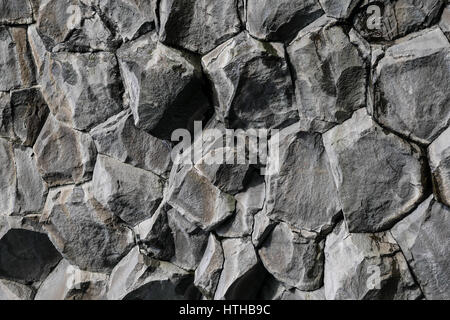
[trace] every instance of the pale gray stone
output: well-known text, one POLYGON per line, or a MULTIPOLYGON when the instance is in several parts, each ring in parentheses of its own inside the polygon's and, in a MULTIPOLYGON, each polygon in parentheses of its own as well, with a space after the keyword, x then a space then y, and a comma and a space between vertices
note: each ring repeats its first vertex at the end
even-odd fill
POLYGON ((326 300, 414 300, 421 297, 421 292, 409 270, 407 262, 395 240, 389 233, 367 234, 348 234, 345 223, 341 223, 326 239, 325 250, 325 271, 324 276, 325 294, 326 300))
POLYGON ((410 215, 396 225, 391 232, 393 236, 397 241, 406 257, 413 272, 427 300, 446 300, 450 299, 450 263, 448 259, 450 252, 450 209, 436 201, 431 196, 425 201, 410 215))
POLYGON ((426 168, 421 150, 413 144, 408 143, 397 136, 384 130, 372 120, 365 109, 359 109, 349 120, 325 133, 324 138, 324 144, 331 164, 331 168, 338 191, 343 213, 350 232, 374 232, 385 231, 411 211, 423 198, 425 194, 426 168))
POLYGON ((448 5, 445 7, 440 20, 439 26, 444 33, 450 41, 450 4, 446 4, 448 5))
POLYGON ((16 191, 17 182, 16 175, 16 171, 14 157, 14 152, 12 144, 4 139, 0 139, 0 163, 2 164, 0 167, 0 215, 11 215, 14 211, 14 202, 16 191))
POLYGON ((269 43, 259 41, 253 38, 246 32, 242 32, 212 51, 202 58, 204 68, 213 85, 216 113, 219 119, 229 128, 255 129, 262 128, 278 128, 294 123, 298 115, 295 107, 293 87, 286 59, 284 47, 279 43, 269 43))
POLYGON ((276 223, 268 217, 265 211, 267 209, 263 209, 263 210, 259 212, 254 215, 254 219, 252 235, 252 241, 255 248, 259 248, 267 237, 271 232, 276 225, 276 223))
POLYGON ((31 5, 28 0, 5 0, 0 3, 0 24, 31 24, 33 21, 33 13, 31 5))
POLYGON ((301 291, 294 288, 288 289, 281 283, 274 278, 270 277, 266 279, 262 289, 258 297, 263 300, 273 300, 304 301, 325 300, 325 295, 323 287, 317 290, 313 291, 301 291))
POLYGON ((15 300, 32 300, 34 293, 32 288, 23 284, 16 282, 0 279, 0 300, 6 300, 10 301, 15 300))
POLYGON ((353 11, 362 0, 318 0, 321 6, 327 15, 327 16, 338 19, 348 19, 353 11))
POLYGON ((428 150, 428 154, 429 162, 434 183, 435 193, 438 199, 443 203, 450 207, 450 128, 448 128, 429 146, 428 150))

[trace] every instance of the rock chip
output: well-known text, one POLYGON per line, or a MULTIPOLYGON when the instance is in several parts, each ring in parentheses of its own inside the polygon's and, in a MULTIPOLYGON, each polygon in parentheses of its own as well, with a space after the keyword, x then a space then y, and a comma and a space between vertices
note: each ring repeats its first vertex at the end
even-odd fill
POLYGON ((450 299, 450 263, 448 259, 450 252, 450 209, 436 201, 431 196, 425 201, 410 215, 396 225, 391 232, 393 236, 397 241, 406 257, 413 272, 427 300, 446 300, 450 299))
POLYGON ((409 270, 407 262, 396 242, 389 233, 367 234, 349 234, 346 230, 345 223, 341 223, 326 239, 325 250, 325 271, 324 275, 325 293, 326 300, 414 300, 421 297, 421 292, 409 270))
POLYGON ((159 138, 170 140, 173 131, 181 128, 190 129, 194 120, 203 120, 203 114, 207 111, 209 103, 203 92, 204 83, 200 63, 192 56, 183 52, 166 46, 158 42, 156 33, 150 33, 122 46, 118 52, 118 57, 126 91, 126 97, 133 113, 136 126, 141 129, 147 130, 153 135, 159 138))
POLYGON ((295 122, 297 117, 294 101, 294 92, 285 53, 284 47, 279 43, 269 43, 259 41, 253 38, 246 32, 242 32, 203 57, 202 61, 205 71, 212 82, 215 100, 216 116, 229 128, 255 129, 262 128, 279 128, 295 122))
POLYGON ((422 144, 430 144, 450 123, 450 94, 446 84, 450 82, 450 43, 439 28, 434 28, 398 41, 386 51, 384 58, 380 60, 376 68, 376 73, 374 81, 375 106, 374 117, 383 125, 422 144))
POLYGON ((104 209, 92 196, 92 185, 88 183, 81 186, 69 186, 53 189, 49 193, 42 220, 45 229, 53 243, 63 256, 73 265, 87 271, 96 272, 109 272, 128 252, 134 244, 133 234, 129 229, 115 220, 113 214, 104 209))
POLYGON ((160 40, 164 43, 171 46, 180 47, 203 55, 216 47, 236 34, 241 30, 241 23, 238 10, 238 1, 234 0, 226 0, 220 1, 208 0, 201 2, 194 0, 161 0, 159 4, 159 13, 160 17, 159 36, 160 40))
POLYGON ((323 14, 323 12, 317 0, 281 0, 277 1, 263 0, 247 0, 247 30, 254 36, 262 40, 275 41, 288 41, 294 37, 297 33, 300 30, 323 14))
POLYGON ((300 116, 301 128, 305 131, 323 132, 351 117, 353 111, 365 106, 366 100, 367 68, 366 62, 359 50, 358 46, 351 42, 351 38, 341 26, 335 25, 323 17, 300 32, 287 49, 295 74, 297 106, 300 116))
POLYGON ((433 180, 436 194, 438 199, 443 203, 450 207, 450 128, 448 128, 429 146, 428 151, 430 168, 433 176, 433 180))
POLYGON ((386 230, 411 211, 424 197, 426 181, 426 168, 421 150, 413 144, 408 143, 397 136, 384 130, 372 120, 365 109, 359 109, 351 119, 325 133, 324 138, 325 147, 331 164, 331 168, 337 188, 344 216, 350 232, 377 232, 386 230))
POLYGON ((77 131, 58 121, 53 116, 49 116, 34 146, 34 150, 39 170, 45 181, 52 186, 71 183, 80 183, 90 179, 94 168, 96 156, 95 146, 91 138, 88 134, 77 131))

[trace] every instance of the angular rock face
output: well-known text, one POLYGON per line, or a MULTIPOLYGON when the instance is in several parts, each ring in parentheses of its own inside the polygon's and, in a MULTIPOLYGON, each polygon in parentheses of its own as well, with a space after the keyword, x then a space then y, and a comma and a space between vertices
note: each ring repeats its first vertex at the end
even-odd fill
POLYGON ((131 248, 134 243, 131 230, 127 228, 114 219, 112 214, 103 208, 92 196, 92 187, 89 183, 82 186, 69 186, 50 190, 42 219, 45 229, 54 245, 69 262, 83 270, 95 272, 109 272, 131 248))
POLYGON ((361 4, 355 16, 354 21, 355 28, 366 38, 377 40, 392 40, 410 33, 427 27, 434 22, 440 13, 444 2, 443 0, 384 0, 380 1, 364 0, 361 4))
POLYGON ((345 219, 350 232, 376 232, 386 230, 412 210, 424 197, 426 181, 424 160, 420 149, 413 144, 408 143, 391 133, 385 131, 368 116, 365 108, 357 111, 351 119, 327 132, 324 136, 324 143, 331 165, 345 219))
POLYGON ((32 300, 34 294, 33 290, 29 287, 25 285, 16 282, 5 280, 0 280, 0 300, 4 301, 5 300, 32 300))
POLYGON ((294 287, 300 290, 307 291, 312 291, 318 289, 322 286, 324 263, 324 258, 323 254, 324 242, 314 238, 317 235, 306 232, 298 232, 291 230, 287 224, 283 223, 279 223, 274 229, 262 245, 258 252, 262 262, 267 270, 278 280, 283 283, 288 287, 294 287))
POLYGON ((262 0, 247 0, 247 28, 250 34, 262 40, 275 41, 286 41, 293 38, 298 31, 322 15, 323 12, 317 0, 284 0, 278 1, 262 0))
POLYGON ((12 144, 3 139, 0 139, 0 163, 2 164, 0 167, 0 215, 9 215, 14 212, 14 203, 16 187, 16 171, 14 161, 14 153, 13 149, 12 144))
POLYGON ((367 234, 349 234, 346 230, 345 223, 341 223, 326 239, 325 250, 325 272, 324 276, 325 296, 327 300, 358 300, 362 299, 366 300, 414 300, 421 297, 421 292, 409 270, 406 260, 396 242, 389 233, 367 234))
POLYGON ((429 157, 429 161, 432 173, 433 179, 436 195, 440 201, 450 207, 450 128, 445 131, 429 146, 428 151, 429 157))
POLYGON ((447 5, 444 9, 439 25, 439 26, 441 29, 445 34, 450 41, 450 5, 447 5))
POLYGON ((164 139, 170 140, 173 131, 180 128, 191 129, 193 120, 201 120, 208 107, 208 101, 203 92, 203 80, 199 63, 195 58, 184 52, 170 48, 158 42, 156 34, 151 33, 125 45, 118 51, 118 57, 126 91, 126 96, 134 117, 136 126, 141 129, 147 130, 155 136, 164 139))
POLYGON ((319 22, 312 25, 300 32, 287 49, 296 77, 296 94, 301 126, 305 131, 323 132, 351 117, 353 111, 365 106, 366 96, 367 66, 358 48, 351 40, 342 27, 327 24, 327 20, 322 18, 319 22))
POLYGON ((217 117, 230 128, 278 128, 294 122, 297 116, 293 100, 293 90, 284 50, 282 44, 261 42, 252 38, 247 32, 242 32, 203 57, 202 62, 205 70, 213 85, 217 117))
POLYGON ((431 197, 425 201, 409 216, 397 224, 392 230, 392 234, 397 241, 406 257, 414 273, 426 299, 433 300, 433 299, 446 300, 450 299, 449 279, 450 277, 450 266, 448 258, 449 255, 450 241, 449 227, 450 223, 450 209, 436 201, 431 197))
POLYGON ((374 116, 378 121, 387 127, 420 143, 427 144, 431 143, 450 122, 450 96, 447 85, 450 80, 450 43, 441 30, 436 28, 401 40, 387 50, 384 58, 380 60, 376 68, 376 74, 374 86, 375 94, 375 107, 374 116), (400 83, 403 85, 393 87, 391 83, 400 83))
POLYGON ((32 23, 33 19, 33 13, 32 9, 31 4, 28 0, 15 0, 13 1, 2 1, 0 4, 0 24, 28 24, 32 23))
POLYGON ((60 122, 53 117, 49 116, 34 146, 34 151, 39 170, 45 181, 51 185, 58 185, 70 183, 80 183, 90 179, 94 168, 96 153, 95 146, 91 137, 87 134, 74 130, 60 122))
POLYGON ((338 19, 348 19, 353 11, 361 1, 359 0, 318 0, 323 9, 327 15, 327 16, 338 19))
POLYGON ((211 0, 207 0, 203 2, 199 2, 194 0, 163 0, 159 2, 159 12, 160 16, 159 37, 162 42, 168 45, 180 47, 193 52, 204 54, 210 51, 237 33, 241 30, 241 22, 239 16, 237 3, 240 1, 230 0, 217 1, 211 0))

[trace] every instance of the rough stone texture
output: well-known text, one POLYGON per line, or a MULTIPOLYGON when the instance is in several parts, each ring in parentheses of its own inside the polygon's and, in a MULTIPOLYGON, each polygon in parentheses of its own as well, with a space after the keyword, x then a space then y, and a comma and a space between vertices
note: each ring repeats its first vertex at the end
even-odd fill
POLYGON ((377 65, 375 83, 375 107, 374 115, 377 120, 387 127, 420 143, 428 144, 434 140, 444 128, 450 124, 450 96, 447 84, 450 80, 450 43, 439 28, 400 40, 386 51, 385 56, 377 65), (392 82, 400 83, 403 85, 393 88, 392 82), (414 66, 421 65, 420 69, 414 66))
POLYGON ((408 143, 392 133, 386 132, 371 119, 364 108, 357 111, 351 119, 327 132, 324 136, 325 147, 328 155, 343 211, 350 232, 376 232, 386 230, 412 210, 423 199, 425 191, 425 166, 423 156, 419 148, 413 144, 408 143))
POLYGON ((272 43, 262 42, 254 39, 246 32, 242 32, 203 57, 202 62, 205 70, 213 85, 216 113, 220 120, 230 128, 274 128, 281 127, 294 122, 297 115, 295 111, 292 83, 283 46, 278 43, 272 43))
POLYGON ((449 251, 450 179, 450 58, 449 0, 0 0, 0 299, 14 300, 181 299, 266 299, 289 300, 360 299, 450 299, 449 251))
POLYGON ((392 230, 392 234, 400 246, 411 267, 424 294, 426 299, 450 300, 450 264, 448 259, 450 247, 450 209, 436 201, 431 197, 424 202, 409 216, 395 226, 392 230))
POLYGON ((367 234, 348 234, 345 223, 341 223, 326 239, 325 250, 325 271, 324 276, 325 296, 327 300, 341 299, 350 300, 373 300, 414 300, 421 297, 421 292, 409 270, 406 260, 396 242, 389 233, 367 234))

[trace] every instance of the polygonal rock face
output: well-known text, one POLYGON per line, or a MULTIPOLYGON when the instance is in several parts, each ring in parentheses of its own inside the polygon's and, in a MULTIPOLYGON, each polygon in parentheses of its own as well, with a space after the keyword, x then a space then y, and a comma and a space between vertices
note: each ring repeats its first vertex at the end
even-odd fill
POLYGON ((93 194, 96 200, 100 202, 103 206, 119 217, 128 224, 133 226, 152 216, 158 207, 163 197, 163 187, 159 177, 152 173, 120 162, 111 158, 99 154, 93 174, 93 194))
POLYGON ((14 162, 14 153, 13 149, 12 144, 3 139, 0 139, 0 163, 2 164, 0 167, 0 215, 8 215, 14 212, 14 203, 16 187, 16 172, 14 162))
POLYGON ((208 107, 208 102, 203 92, 203 82, 200 65, 193 57, 180 51, 165 46, 157 42, 156 34, 151 33, 125 45, 117 52, 126 90, 127 99, 132 111, 137 127, 148 131, 158 138, 170 140, 173 131, 180 128, 186 128, 190 129, 194 120, 201 120, 208 107))
POLYGON ((40 233, 27 230, 15 229, 11 229, 0 238, 0 278, 23 282, 41 281, 45 278, 59 261, 61 257, 46 235, 40 233))
POLYGON ((92 300, 105 299, 107 284, 108 286, 108 275, 100 273, 94 273, 81 270, 77 267, 71 265, 67 260, 63 259, 41 285, 38 290, 34 299, 37 300, 92 300))
POLYGON ((393 130, 424 144, 430 144, 450 123, 450 93, 447 85, 450 81, 450 44, 440 29, 436 28, 401 40, 387 50, 385 56, 378 64, 376 69, 375 88, 375 107, 374 116, 380 123, 393 130), (401 84, 393 87, 392 83, 401 84))
POLYGON ((444 33, 450 41, 450 4, 448 4, 444 9, 439 26, 444 33))
POLYGON ((410 215, 395 226, 392 230, 392 234, 400 246, 411 267, 424 294, 426 299, 435 300, 446 300, 450 299, 450 263, 448 258, 450 254, 450 209, 434 200, 431 196, 424 202, 410 215))
POLYGON ((350 42, 350 39, 342 27, 326 25, 327 19, 321 19, 314 24, 301 31, 290 45, 287 50, 296 75, 296 96, 301 126, 305 131, 323 132, 335 125, 341 123, 350 117, 353 111, 365 106, 366 98, 366 63, 358 50, 357 46, 350 42))
POLYGON ((51 190, 48 196, 43 218, 44 226, 51 240, 65 258, 72 264, 84 270, 96 272, 109 272, 130 249, 133 244, 133 238, 131 230, 125 227, 113 218, 112 214, 104 209, 92 196, 92 187, 89 183, 82 186, 69 186, 51 190))
POLYGON ((326 239, 325 250, 325 272, 324 277, 326 300, 415 300, 421 296, 421 292, 409 270, 406 260, 396 242, 389 233, 369 234, 349 234, 346 230, 345 223, 341 223, 326 239))
POLYGON ((208 179, 200 175, 195 168, 188 167, 177 173, 176 169, 172 171, 170 180, 168 195, 168 203, 183 215, 189 221, 199 226, 206 231, 212 230, 222 223, 235 212, 235 201, 234 197, 222 192, 208 181, 208 179))
POLYGON ((421 151, 417 146, 407 143, 397 136, 382 129, 367 114, 365 108, 357 111, 351 119, 325 133, 324 138, 325 147, 330 161, 333 174, 338 190, 343 212, 350 232, 376 232, 385 230, 413 209, 416 204, 421 201, 424 194, 425 172, 421 151))
POLYGON ((320 16, 323 12, 317 0, 280 0, 276 1, 266 0, 247 0, 247 30, 254 36, 262 40, 275 41, 286 41, 293 38, 297 32, 320 16))
POLYGON ((318 134, 298 132, 298 126, 294 125, 280 132, 279 137, 279 147, 277 157, 280 165, 278 172, 266 176, 267 192, 267 202, 266 213, 271 219, 284 221, 296 229, 305 229, 318 232, 325 231, 333 225, 333 221, 341 209, 335 184, 330 169, 328 157, 322 142, 322 137, 318 134))
POLYGON ((436 194, 439 200, 443 203, 450 207, 450 128, 449 128, 441 134, 429 147, 428 150, 430 167, 432 172, 434 185, 436 194))
POLYGON ((323 274, 323 253, 324 241, 314 239, 314 234, 303 233, 292 231, 286 223, 279 223, 268 237, 258 252, 262 262, 267 270, 277 279, 289 287, 294 287, 303 290, 310 291, 318 289, 322 286, 323 274))
POLYGON ((259 262, 253 246, 249 238, 237 238, 223 240, 222 244, 225 261, 224 261, 223 270, 216 290, 214 299, 221 300, 254 299, 262 281, 265 276, 265 273, 259 262))
POLYGON ((95 146, 91 137, 87 134, 74 130, 58 121, 51 116, 49 116, 34 146, 34 152, 36 156, 38 168, 45 181, 52 185, 58 185, 70 183, 79 183, 90 179, 94 168, 96 153, 95 146))
POLYGON ((28 286, 16 282, 0 279, 0 301, 9 300, 31 300, 34 294, 33 290, 28 286))
POLYGON ((5 0, 0 3, 0 24, 28 24, 32 23, 33 19, 33 14, 31 5, 29 0, 5 0))
MULTIPOLYGON (((22 27, 9 27, 0 26, 0 55, 2 58, 0 61, 0 74, 2 74, 0 81, 0 91, 8 91, 15 88, 26 87, 33 85, 35 81, 34 66, 31 56, 31 53, 27 44, 27 29, 22 27)), ((15 2, 13 1, 5 1, 8 2, 15 2)), ((6 2, 3 1, 2 4, 6 2)))
POLYGON ((160 40, 165 44, 186 49, 197 53, 204 54, 208 52, 227 40, 240 31, 241 25, 239 17, 237 1, 233 0, 226 0, 220 1, 208 0, 201 2, 194 0, 162 0, 159 5, 160 21, 160 40))
POLYGON ((355 28, 367 39, 382 40, 392 40, 428 26, 436 19, 441 10, 444 0, 384 0, 380 1, 364 0, 357 12, 354 19, 355 28))
POLYGON ((146 257, 139 252, 139 248, 136 246, 117 265, 111 273, 107 296, 109 300, 127 299, 132 300, 174 300, 197 299, 199 294, 193 285, 193 275, 169 263, 155 260, 146 257))
POLYGON ((276 128, 285 126, 294 122, 298 116, 293 101, 293 93, 292 82, 286 61, 284 49, 281 44, 261 42, 252 38, 247 32, 243 32, 203 57, 202 61, 205 70, 213 84, 214 93, 216 101, 216 112, 219 119, 229 128, 276 128))
POLYGON ((121 78, 115 55, 107 52, 101 52, 85 54, 60 52, 62 53, 46 54, 47 60, 40 79, 43 94, 53 115, 59 120, 64 122, 79 130, 86 130, 106 120, 111 116, 118 113, 122 110, 122 95, 123 91, 121 78))
POLYGON ((359 4, 360 0, 318 0, 321 6, 325 12, 327 16, 338 19, 345 19, 349 18, 352 12, 356 7, 359 4))

